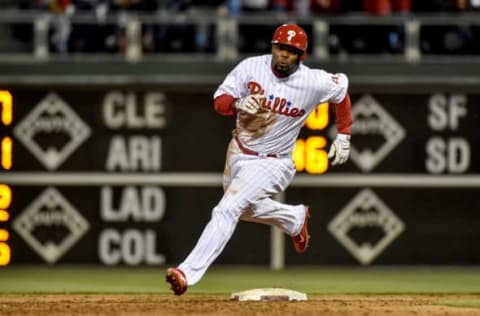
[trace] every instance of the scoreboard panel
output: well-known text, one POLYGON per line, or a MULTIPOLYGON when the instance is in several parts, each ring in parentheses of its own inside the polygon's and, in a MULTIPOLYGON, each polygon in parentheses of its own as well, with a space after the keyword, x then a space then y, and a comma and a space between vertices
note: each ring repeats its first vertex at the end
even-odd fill
MULTIPOLYGON (((157 265, 179 262, 193 245, 222 194, 221 180, 226 150, 235 119, 221 116, 213 111, 211 94, 200 91, 179 92, 170 90, 98 87, 45 87, 0 87, 1 124, 0 219, 0 265, 20 263, 76 263, 114 265, 157 265)), ((334 118, 327 104, 320 104, 307 120, 298 140, 293 157, 298 175, 283 198, 290 203, 308 203, 321 214, 311 220, 319 236, 329 236, 328 243, 316 246, 302 259, 287 251, 288 261, 294 263, 359 264, 384 263, 452 263, 452 255, 462 263, 480 262, 480 254, 467 246, 456 252, 436 253, 409 251, 409 243, 425 238, 419 245, 430 247, 438 240, 454 238, 448 230, 448 221, 458 223, 457 241, 471 243, 480 227, 476 194, 480 185, 479 174, 480 167, 479 150, 480 126, 478 122, 480 94, 431 92, 427 93, 398 93, 352 94, 354 124, 352 132, 351 157, 346 166, 330 167, 327 156, 328 147, 335 134, 334 118), (430 212, 448 220, 436 221, 430 237, 424 235, 430 212), (334 254, 325 259, 322 249, 334 254)), ((242 224, 230 243, 235 248, 226 250, 217 262, 241 264, 269 263, 269 232, 264 226, 242 224)))

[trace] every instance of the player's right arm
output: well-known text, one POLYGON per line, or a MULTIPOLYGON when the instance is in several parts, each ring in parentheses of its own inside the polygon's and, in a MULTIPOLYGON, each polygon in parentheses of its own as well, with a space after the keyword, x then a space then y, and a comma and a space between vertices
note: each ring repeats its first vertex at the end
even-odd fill
POLYGON ((253 115, 257 113, 263 100, 263 95, 249 95, 247 86, 248 78, 248 74, 253 67, 252 65, 252 59, 247 58, 241 62, 226 76, 224 80, 217 89, 214 94, 214 108, 216 112, 222 115, 228 115, 226 116, 234 115, 238 112, 242 112, 248 114, 253 115))
POLYGON ((224 80, 217 89, 214 94, 214 108, 216 112, 222 115, 229 116, 235 115, 236 113, 234 105, 236 101, 240 96, 242 92, 241 90, 243 77, 242 75, 241 62, 226 76, 224 80))
POLYGON ((248 95, 245 97, 240 99, 236 99, 228 94, 224 94, 216 98, 214 102, 214 107, 217 112, 223 115, 234 115, 237 111, 246 113, 251 115, 255 115, 258 111, 260 109, 261 105, 265 98, 263 95, 259 94, 248 95))
POLYGON ((235 115, 236 113, 234 106, 235 101, 237 100, 232 96, 227 94, 223 94, 214 99, 214 108, 216 112, 222 115, 229 116, 235 115))
POLYGON ((247 75, 249 67, 247 58, 238 64, 235 68, 230 71, 214 93, 214 108, 216 112, 222 115, 230 116, 236 114, 236 102, 248 94, 247 85, 247 75))

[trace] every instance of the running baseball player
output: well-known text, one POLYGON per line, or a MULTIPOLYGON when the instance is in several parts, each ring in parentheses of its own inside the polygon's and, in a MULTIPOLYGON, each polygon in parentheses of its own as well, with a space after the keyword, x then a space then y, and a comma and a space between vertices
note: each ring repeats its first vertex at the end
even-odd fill
POLYGON ((169 268, 166 273, 166 279, 175 295, 181 295, 200 280, 209 267, 220 254, 231 237, 239 220, 254 222, 275 226, 291 237, 297 253, 304 253, 309 245, 308 223, 310 215, 308 205, 289 205, 273 200, 272 196, 285 190, 294 177, 296 170, 292 160, 292 155, 298 135, 306 119, 319 103, 328 102, 334 109, 336 121, 337 135, 330 147, 328 155, 332 165, 342 164, 346 162, 349 156, 350 138, 352 119, 347 77, 343 74, 332 74, 322 70, 309 68, 302 63, 306 57, 308 41, 305 31, 297 24, 284 24, 277 28, 273 36, 271 54, 247 58, 240 62, 227 76, 214 93, 214 109, 222 115, 230 116, 236 115, 236 126, 227 150, 223 181, 224 194, 219 203, 213 208, 211 218, 193 249, 183 262, 177 268, 169 268))

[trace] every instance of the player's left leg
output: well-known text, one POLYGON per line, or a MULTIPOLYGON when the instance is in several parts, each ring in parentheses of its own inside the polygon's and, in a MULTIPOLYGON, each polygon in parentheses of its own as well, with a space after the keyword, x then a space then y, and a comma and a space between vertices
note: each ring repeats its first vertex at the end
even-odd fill
POLYGON ((244 212, 240 218, 240 220, 264 224, 277 227, 292 238, 293 244, 297 253, 302 253, 306 251, 309 245, 310 236, 308 230, 308 224, 310 216, 308 206, 304 205, 298 205, 294 206, 278 202, 269 198, 266 198, 252 205, 244 212))
POLYGON ((270 181, 266 182, 264 188, 269 194, 263 198, 257 200, 253 200, 249 206, 241 215, 240 220, 254 222, 273 226, 277 227, 291 237, 296 251, 300 253, 304 252, 308 248, 310 236, 308 232, 309 210, 307 205, 290 205, 273 200, 269 197, 285 190, 292 180, 295 174, 295 167, 290 159, 267 159, 261 161, 262 164, 278 164, 284 166, 274 172, 270 178, 270 181))
POLYGON ((240 220, 264 224, 277 227, 278 228, 290 236, 294 236, 298 234, 302 228, 305 218, 305 206, 301 204, 299 205, 290 205, 276 201, 270 198, 265 198, 247 208, 245 212, 241 215, 240 220))

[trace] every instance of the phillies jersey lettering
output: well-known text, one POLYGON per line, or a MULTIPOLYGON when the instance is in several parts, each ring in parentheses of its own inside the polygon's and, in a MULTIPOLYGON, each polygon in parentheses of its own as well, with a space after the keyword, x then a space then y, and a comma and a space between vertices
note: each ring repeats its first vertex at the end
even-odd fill
POLYGON ((309 68, 301 63, 297 71, 285 78, 279 78, 274 75, 271 69, 271 54, 246 58, 236 66, 227 76, 214 93, 214 99, 223 94, 227 94, 239 99, 243 98, 250 94, 262 94, 265 98, 258 113, 254 115, 243 113, 238 113, 236 123, 235 134, 246 147, 258 152, 288 155, 294 150, 295 142, 302 127, 309 114, 321 103, 325 102, 340 103, 346 96, 348 85, 348 78, 343 74, 332 74, 322 70, 309 68))
MULTIPOLYGON (((298 116, 302 116, 305 114, 305 110, 296 108, 291 106, 291 102, 284 98, 277 97, 272 94, 265 98, 261 104, 261 106, 270 110, 275 113, 283 115, 295 117, 298 116)), ((253 82, 249 82, 247 85, 250 94, 264 94, 264 90, 259 83, 253 82)))

